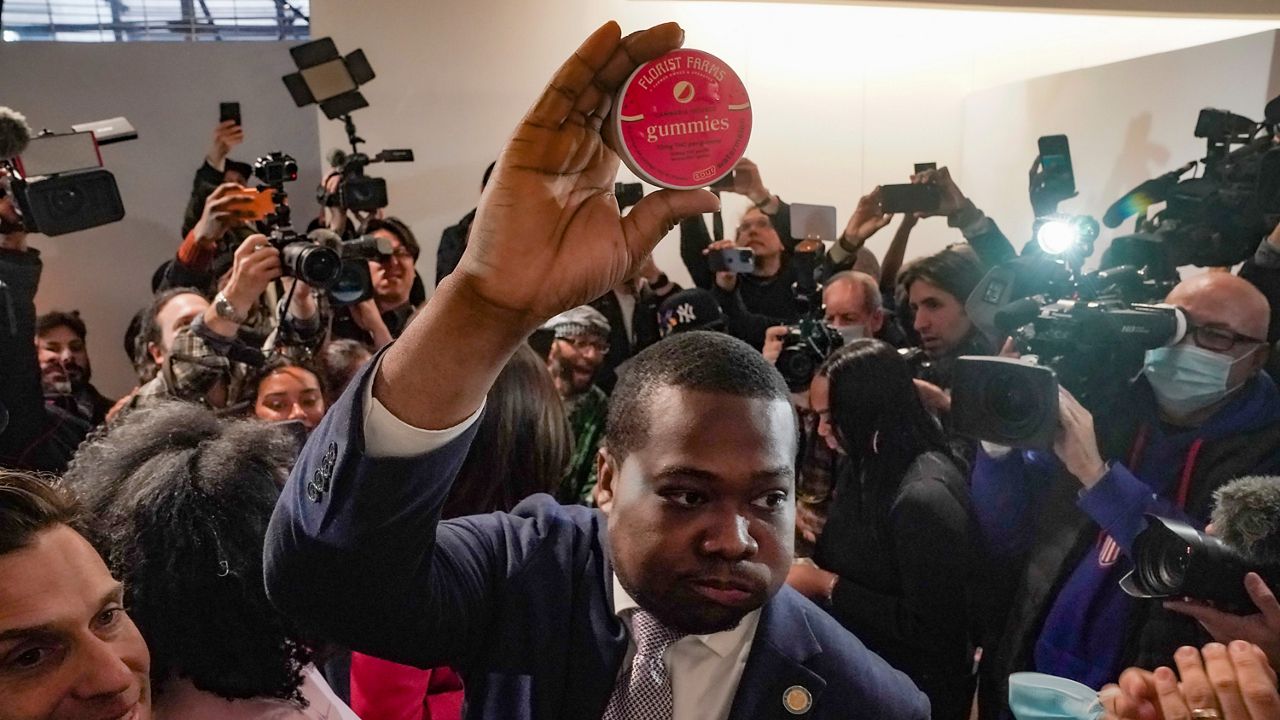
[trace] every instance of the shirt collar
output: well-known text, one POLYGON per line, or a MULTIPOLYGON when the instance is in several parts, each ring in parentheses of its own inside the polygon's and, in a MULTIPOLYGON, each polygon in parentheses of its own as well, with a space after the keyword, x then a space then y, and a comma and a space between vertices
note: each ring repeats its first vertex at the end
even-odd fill
MULTIPOLYGON (((758 624, 761 610, 756 609, 744 617, 735 628, 713 634, 689 636, 696 639, 722 658, 728 656, 742 646, 743 642, 753 637, 758 624)), ((629 636, 631 631, 631 613, 640 607, 623 587, 616 575, 612 574, 614 612, 627 626, 629 636)))

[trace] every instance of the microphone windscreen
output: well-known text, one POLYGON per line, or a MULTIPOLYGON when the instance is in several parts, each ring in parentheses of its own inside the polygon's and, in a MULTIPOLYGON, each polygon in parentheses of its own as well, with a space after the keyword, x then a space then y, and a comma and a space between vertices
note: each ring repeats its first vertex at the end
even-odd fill
POLYGON ((1214 493, 1215 507, 1211 519, 1215 535, 1253 561, 1262 564, 1280 564, 1280 476, 1254 476, 1240 478, 1224 485, 1214 493))
POLYGON ((21 154, 26 148, 31 138, 31 130, 24 116, 9 108, 0 106, 0 161, 8 160, 21 154))

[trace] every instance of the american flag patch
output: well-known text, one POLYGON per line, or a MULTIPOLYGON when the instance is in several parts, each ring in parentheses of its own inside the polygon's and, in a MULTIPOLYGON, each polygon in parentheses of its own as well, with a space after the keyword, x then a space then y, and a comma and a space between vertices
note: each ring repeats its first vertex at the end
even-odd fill
POLYGON ((1121 553, 1119 546, 1109 534, 1102 537, 1099 552, 1098 565, 1103 568, 1113 566, 1118 559, 1121 553))

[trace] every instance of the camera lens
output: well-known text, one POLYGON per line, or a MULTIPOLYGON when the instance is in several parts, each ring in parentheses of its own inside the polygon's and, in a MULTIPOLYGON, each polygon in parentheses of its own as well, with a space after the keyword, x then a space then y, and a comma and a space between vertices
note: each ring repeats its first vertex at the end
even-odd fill
POLYGON ((294 276, 317 288, 327 288, 337 279, 341 268, 341 259, 337 252, 330 248, 321 246, 305 241, 298 241, 286 245, 282 252, 282 263, 285 268, 285 274, 294 276))
POLYGON ((342 306, 354 304, 365 299, 371 289, 368 267, 364 260, 343 261, 337 278, 328 290, 330 297, 335 305, 342 306))
POLYGON ((1170 533, 1144 538, 1148 541, 1137 544, 1137 560, 1136 567, 1140 581, 1145 588, 1154 594, 1161 595, 1180 595, 1186 581, 1191 551, 1189 546, 1170 533))
POLYGON ((1046 410, 1041 394, 1021 383, 1010 372, 1001 372, 995 374, 981 390, 980 394, 985 413, 995 418, 1004 426, 1016 429, 1038 423, 1040 418, 1046 410))

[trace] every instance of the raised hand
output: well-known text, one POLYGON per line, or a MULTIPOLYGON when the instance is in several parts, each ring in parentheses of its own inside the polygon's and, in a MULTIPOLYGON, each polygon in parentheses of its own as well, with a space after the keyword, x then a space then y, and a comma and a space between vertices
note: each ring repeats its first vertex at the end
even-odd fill
POLYGON ((244 129, 233 120, 227 120, 218 124, 215 128, 210 149, 206 157, 212 167, 219 167, 234 147, 242 143, 244 139, 244 129))
POLYGON ((638 65, 680 47, 684 32, 673 22, 622 38, 616 22, 601 27, 563 64, 503 150, 472 227, 468 247, 452 279, 475 299, 532 329, 555 314, 597 298, 631 274, 666 232, 684 217, 715 210, 719 202, 710 192, 661 190, 646 196, 623 218, 611 191, 619 163, 616 154, 607 146, 600 131, 618 87, 638 65))

